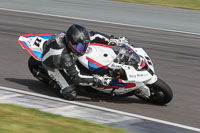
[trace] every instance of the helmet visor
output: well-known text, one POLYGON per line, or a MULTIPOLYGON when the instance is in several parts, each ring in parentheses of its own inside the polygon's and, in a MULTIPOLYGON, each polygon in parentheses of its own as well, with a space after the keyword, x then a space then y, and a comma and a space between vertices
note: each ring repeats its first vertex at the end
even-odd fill
POLYGON ((83 43, 73 44, 70 40, 69 43, 75 51, 79 52, 80 53, 81 53, 85 52, 88 46, 88 43, 83 43))

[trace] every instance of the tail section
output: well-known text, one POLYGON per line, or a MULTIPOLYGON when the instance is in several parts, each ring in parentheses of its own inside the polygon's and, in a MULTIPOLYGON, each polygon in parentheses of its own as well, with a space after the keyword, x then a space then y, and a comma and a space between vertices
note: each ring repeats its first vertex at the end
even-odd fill
POLYGON ((23 49, 26 49, 36 60, 41 61, 41 59, 43 48, 43 44, 53 35, 49 34, 28 34, 20 36, 18 40, 23 49))

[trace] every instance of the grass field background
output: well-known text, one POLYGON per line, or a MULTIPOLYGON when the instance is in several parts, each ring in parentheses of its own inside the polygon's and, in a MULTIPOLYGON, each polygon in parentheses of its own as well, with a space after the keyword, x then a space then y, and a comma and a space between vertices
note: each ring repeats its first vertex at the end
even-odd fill
POLYGON ((76 119, 72 118, 69 118, 44 112, 34 109, 26 108, 14 105, 2 104, 0 104, 0 133, 124 133, 127 131, 120 129, 114 129, 103 125, 97 124, 83 120, 76 119))
POLYGON ((127 2, 131 3, 144 4, 149 5, 164 6, 169 7, 180 8, 187 9, 196 10, 200 10, 200 0, 113 0, 116 1, 127 2))

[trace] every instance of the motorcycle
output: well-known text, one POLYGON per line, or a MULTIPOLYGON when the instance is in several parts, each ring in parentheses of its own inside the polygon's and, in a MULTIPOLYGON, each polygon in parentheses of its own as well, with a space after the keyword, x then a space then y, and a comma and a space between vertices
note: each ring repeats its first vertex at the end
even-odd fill
MULTIPOLYGON (((156 76, 153 64, 150 58, 145 51, 141 48, 136 48, 127 43, 121 44, 117 50, 108 45, 93 43, 95 44, 90 44, 86 52, 82 57, 78 57, 78 66, 81 71, 82 72, 89 75, 99 75, 113 78, 109 85, 105 86, 102 85, 98 86, 90 86, 96 90, 114 96, 130 96, 134 95, 140 99, 155 104, 163 105, 168 103, 172 100, 173 96, 173 92, 169 85, 156 76)), ((28 62, 29 69, 33 76, 39 80, 43 82, 48 84, 52 80, 42 65, 41 60, 42 52, 44 43, 53 35, 49 34, 27 34, 19 37, 19 43, 21 44, 22 48, 27 50, 31 55, 28 62)), ((57 82, 52 82, 55 84, 57 82)))

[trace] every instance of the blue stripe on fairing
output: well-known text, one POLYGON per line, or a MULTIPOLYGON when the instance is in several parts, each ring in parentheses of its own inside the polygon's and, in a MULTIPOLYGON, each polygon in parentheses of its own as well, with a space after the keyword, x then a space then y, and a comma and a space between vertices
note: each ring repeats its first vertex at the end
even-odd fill
POLYGON ((25 46, 29 48, 28 44, 24 41, 21 42, 23 42, 25 46))
MULTIPOLYGON (((42 53, 37 51, 31 50, 37 57, 41 60, 42 53)), ((28 44, 24 41, 23 40, 24 45, 29 48, 28 44)))
POLYGON ((35 55, 40 59, 38 60, 41 60, 42 54, 41 52, 36 51, 32 50, 35 55))
POLYGON ((47 40, 48 39, 52 37, 53 36, 38 36, 40 37, 47 40))
POLYGON ((102 67, 100 67, 90 61, 88 61, 89 70, 90 70, 92 74, 97 74, 103 71, 108 70, 102 67))
POLYGON ((90 61, 88 61, 89 69, 92 71, 97 70, 95 69, 101 68, 90 61))
MULTIPOLYGON (((53 36, 38 36, 40 37, 47 40, 53 36)), ((32 35, 30 36, 26 36, 25 38, 33 37, 37 37, 32 35)))
POLYGON ((123 87, 127 86, 127 83, 120 83, 118 79, 116 80, 112 80, 110 84, 108 85, 111 86, 116 86, 123 87))

